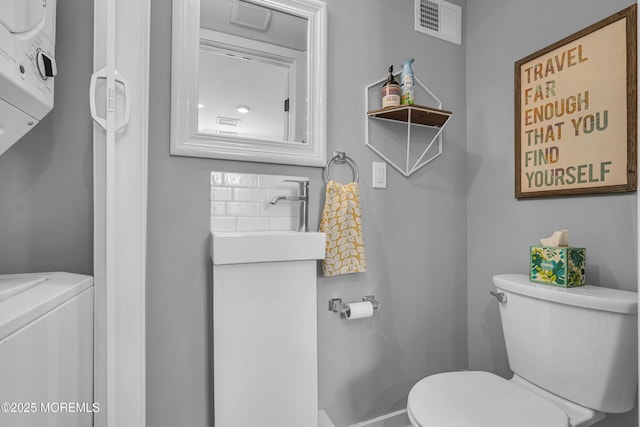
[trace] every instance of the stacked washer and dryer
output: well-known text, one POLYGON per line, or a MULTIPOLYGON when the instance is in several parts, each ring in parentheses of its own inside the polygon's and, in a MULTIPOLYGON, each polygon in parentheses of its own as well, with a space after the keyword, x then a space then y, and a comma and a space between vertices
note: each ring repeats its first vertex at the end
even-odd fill
POLYGON ((30 130, 52 110, 54 102, 54 77, 56 73, 55 52, 55 22, 56 0, 4 0, 0 9, 0 155, 30 130))
POLYGON ((93 414, 100 411, 99 402, 93 401, 93 279, 89 276, 67 273, 56 272, 52 273, 5 275, 0 276, 0 426, 23 427, 84 427, 92 425, 93 414))
MULTIPOLYGON (((83 427, 92 425, 93 414, 102 408, 93 399, 93 279, 89 276, 67 273, 51 273, 0 275, 0 426, 23 427, 83 427)), ((51 111, 54 101, 56 0, 5 0, 0 9, 0 156, 51 111)))

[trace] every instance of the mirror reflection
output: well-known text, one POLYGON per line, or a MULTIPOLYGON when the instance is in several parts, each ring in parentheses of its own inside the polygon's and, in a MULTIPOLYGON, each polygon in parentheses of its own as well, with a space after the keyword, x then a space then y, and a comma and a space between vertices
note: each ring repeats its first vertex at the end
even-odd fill
POLYGON ((198 109, 197 130, 198 134, 266 140, 276 142, 304 143, 308 140, 306 127, 307 59, 307 19, 243 0, 200 0, 200 33, 198 87, 198 109))

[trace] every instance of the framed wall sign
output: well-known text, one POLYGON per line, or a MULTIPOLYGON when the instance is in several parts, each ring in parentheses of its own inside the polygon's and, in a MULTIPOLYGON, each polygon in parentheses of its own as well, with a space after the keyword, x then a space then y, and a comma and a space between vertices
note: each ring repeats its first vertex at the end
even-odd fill
POLYGON ((515 198, 526 198, 635 191, 637 183, 636 173, 637 109, 636 101, 637 81, 637 7, 634 5, 524 58, 515 63, 515 198))

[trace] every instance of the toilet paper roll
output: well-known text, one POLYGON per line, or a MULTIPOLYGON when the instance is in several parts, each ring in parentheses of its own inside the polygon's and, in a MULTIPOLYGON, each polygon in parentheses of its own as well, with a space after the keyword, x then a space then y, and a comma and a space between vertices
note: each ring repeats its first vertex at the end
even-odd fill
POLYGON ((346 304, 346 308, 345 315, 348 320, 356 319, 372 317, 374 309, 372 303, 368 301, 363 302, 359 302, 346 304))

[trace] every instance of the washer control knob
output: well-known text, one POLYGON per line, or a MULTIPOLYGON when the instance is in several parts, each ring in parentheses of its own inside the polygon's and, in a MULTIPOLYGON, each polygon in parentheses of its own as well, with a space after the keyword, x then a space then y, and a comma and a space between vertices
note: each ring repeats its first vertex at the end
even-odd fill
POLYGON ((36 62, 39 73, 41 77, 45 80, 50 77, 54 77, 57 73, 57 69, 55 59, 42 50, 38 50, 36 53, 36 62))

